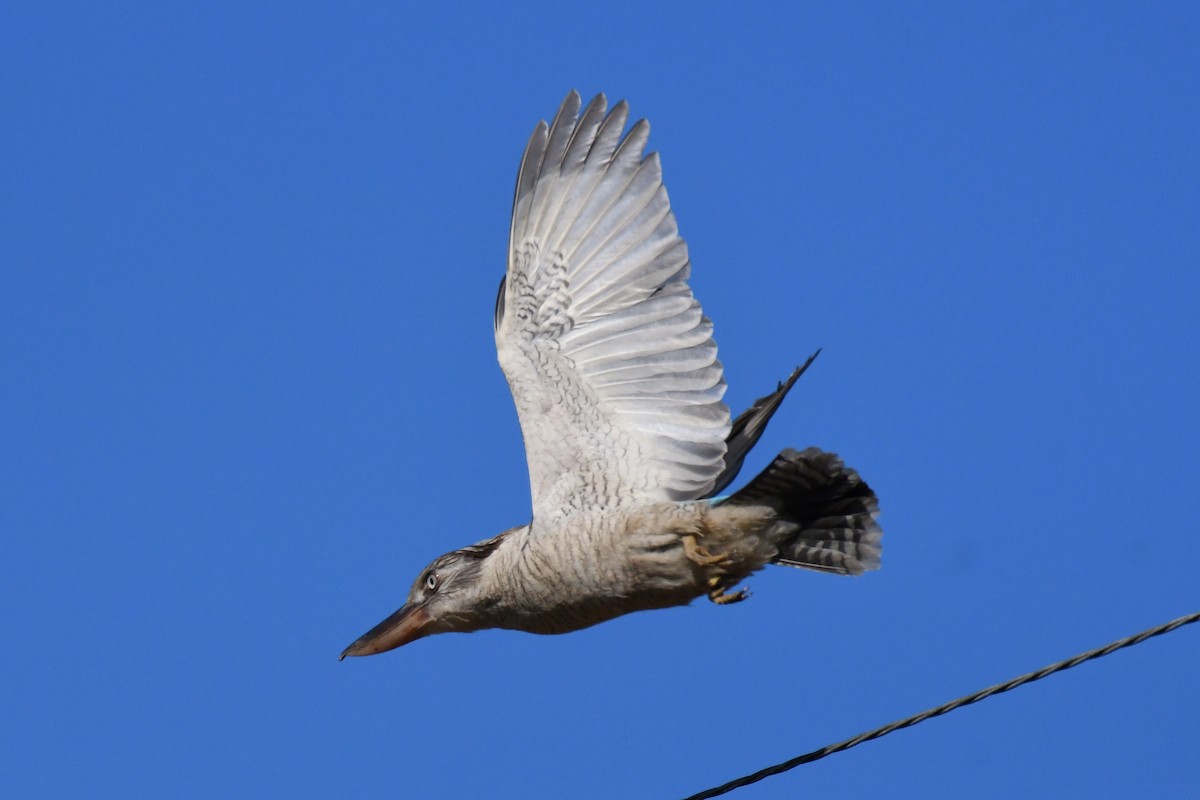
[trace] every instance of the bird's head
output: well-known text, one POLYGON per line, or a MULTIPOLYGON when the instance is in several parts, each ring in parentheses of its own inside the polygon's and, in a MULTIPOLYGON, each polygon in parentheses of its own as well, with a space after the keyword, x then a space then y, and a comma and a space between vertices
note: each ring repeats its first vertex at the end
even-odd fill
POLYGON ((341 657, 370 655, 385 652, 429 635, 448 632, 469 632, 492 626, 490 620, 498 602, 484 587, 485 562, 495 552, 506 533, 493 538, 440 556, 421 571, 408 593, 407 602, 398 610, 355 641, 342 653, 341 657))

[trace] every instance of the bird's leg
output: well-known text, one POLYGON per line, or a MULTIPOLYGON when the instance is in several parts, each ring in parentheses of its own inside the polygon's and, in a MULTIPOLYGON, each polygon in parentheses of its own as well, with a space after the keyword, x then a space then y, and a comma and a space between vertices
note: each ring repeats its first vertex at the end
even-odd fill
POLYGON ((720 567, 729 562, 729 556, 725 554, 714 555, 707 552, 699 543, 696 533, 687 533, 680 537, 683 545, 685 554, 688 559, 701 566, 711 566, 720 567))
POLYGON ((709 577, 707 581, 709 600, 716 604, 723 605, 739 602, 748 597, 748 590, 742 589, 735 592, 725 592, 728 584, 722 569, 731 559, 726 553, 711 554, 701 546, 695 533, 689 533, 681 536, 685 555, 695 563, 701 566, 715 569, 719 573, 709 577))
POLYGON ((721 605, 736 603, 746 599, 749 595, 749 591, 744 588, 728 594, 725 590, 725 582, 721 576, 714 576, 708 579, 709 590, 708 595, 710 601, 716 604, 721 605))

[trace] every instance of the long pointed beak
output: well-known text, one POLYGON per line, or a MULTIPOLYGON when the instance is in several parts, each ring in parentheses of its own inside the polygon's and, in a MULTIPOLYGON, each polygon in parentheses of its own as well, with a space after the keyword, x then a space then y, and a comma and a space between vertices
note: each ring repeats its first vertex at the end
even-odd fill
POLYGON ((431 619, 424 605, 411 603, 404 606, 359 638, 343 651, 338 660, 343 660, 346 656, 363 656, 381 653, 401 646, 429 634, 427 629, 431 619))

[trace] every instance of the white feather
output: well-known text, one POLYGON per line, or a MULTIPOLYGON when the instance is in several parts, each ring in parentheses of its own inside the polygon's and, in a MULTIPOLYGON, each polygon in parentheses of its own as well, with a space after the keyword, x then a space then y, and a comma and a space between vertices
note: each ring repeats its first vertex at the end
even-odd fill
POLYGON ((689 258, 670 207, 657 154, 642 157, 650 126, 641 120, 621 139, 629 111, 623 101, 605 116, 606 98, 598 95, 581 113, 579 96, 572 91, 549 126, 540 122, 529 141, 519 172, 510 237, 509 266, 498 311, 496 337, 499 360, 512 390, 525 440, 535 518, 544 519, 631 503, 703 497, 722 470, 731 415, 722 400, 725 384, 710 324, 688 288, 689 258))

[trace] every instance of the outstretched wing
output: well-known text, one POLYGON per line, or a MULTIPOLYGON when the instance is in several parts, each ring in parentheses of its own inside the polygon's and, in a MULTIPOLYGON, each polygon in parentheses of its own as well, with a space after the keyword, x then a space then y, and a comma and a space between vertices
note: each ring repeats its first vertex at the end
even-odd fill
POLYGON ((543 519, 634 502, 692 499, 706 495, 723 469, 731 416, 722 399, 726 386, 709 322, 685 281, 690 273, 687 250, 670 209, 657 153, 642 157, 650 126, 642 119, 622 138, 629 110, 622 100, 607 115, 604 95, 595 97, 580 116, 580 95, 570 93, 549 128, 543 121, 534 131, 521 162, 514 202, 508 269, 495 305, 497 353, 516 405, 525 442, 535 518, 543 519))

